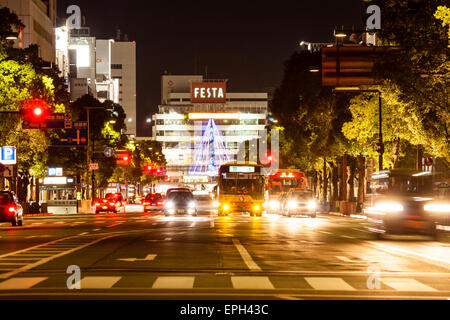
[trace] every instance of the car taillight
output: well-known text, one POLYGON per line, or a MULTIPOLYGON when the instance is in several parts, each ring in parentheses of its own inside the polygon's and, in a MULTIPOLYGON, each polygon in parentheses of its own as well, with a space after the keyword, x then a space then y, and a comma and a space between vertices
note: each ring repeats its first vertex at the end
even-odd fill
POLYGON ((109 204, 111 205, 115 205, 115 203, 113 202, 111 203, 109 204))
POLYGON ((16 210, 17 209, 13 206, 11 207, 9 207, 8 210, 10 212, 15 212, 16 210))
POLYGON ((164 202, 163 201, 159 201, 158 203, 157 201, 157 205, 164 205, 164 202))
POLYGON ((143 204, 146 205, 150 205, 150 202, 148 201, 144 201, 143 204))

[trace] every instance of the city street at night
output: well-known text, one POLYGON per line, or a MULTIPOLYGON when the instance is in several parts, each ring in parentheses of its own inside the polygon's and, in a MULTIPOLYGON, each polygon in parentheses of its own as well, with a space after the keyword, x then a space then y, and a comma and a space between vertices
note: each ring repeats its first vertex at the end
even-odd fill
POLYGON ((105 297, 109 298, 184 299, 376 299, 450 299, 450 236, 445 233, 440 234, 438 242, 426 236, 392 236, 378 242, 368 230, 364 219, 321 214, 317 218, 297 217, 235 215, 220 218, 213 212, 205 212, 196 217, 166 217, 159 213, 142 213, 139 206, 127 206, 128 213, 68 216, 46 216, 25 219, 23 227, 19 229, 0 224, 0 299, 21 298, 86 298, 105 297), (67 268, 77 264, 81 270, 80 290, 69 290, 67 268))

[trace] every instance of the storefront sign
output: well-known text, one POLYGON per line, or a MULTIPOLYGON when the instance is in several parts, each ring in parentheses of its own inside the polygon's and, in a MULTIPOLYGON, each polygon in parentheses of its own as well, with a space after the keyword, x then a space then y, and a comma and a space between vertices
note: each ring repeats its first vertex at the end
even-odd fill
POLYGON ((191 103, 226 103, 226 82, 191 82, 191 103))
POLYGON ((63 168, 48 168, 48 176, 51 177, 59 177, 63 176, 63 168))

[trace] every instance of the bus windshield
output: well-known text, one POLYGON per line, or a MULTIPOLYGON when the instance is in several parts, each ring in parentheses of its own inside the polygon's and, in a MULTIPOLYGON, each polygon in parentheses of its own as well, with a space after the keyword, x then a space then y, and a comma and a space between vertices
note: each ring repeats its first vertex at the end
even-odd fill
POLYGON ((272 178, 269 182, 269 190, 271 190, 271 193, 276 194, 284 192, 288 192, 290 189, 295 188, 299 188, 301 185, 302 179, 290 179, 276 178, 272 178))
POLYGON ((263 198, 264 194, 264 177, 259 175, 249 174, 232 174, 228 173, 222 180, 221 187, 221 192, 224 194, 236 194, 249 195, 257 199, 263 198))

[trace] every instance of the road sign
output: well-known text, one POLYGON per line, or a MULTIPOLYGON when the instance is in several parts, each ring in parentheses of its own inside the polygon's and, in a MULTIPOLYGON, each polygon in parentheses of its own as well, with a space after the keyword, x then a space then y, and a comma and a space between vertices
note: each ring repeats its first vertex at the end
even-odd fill
POLYGON ((13 165, 17 163, 16 155, 16 151, 15 147, 11 146, 5 146, 1 148, 1 152, 0 163, 4 164, 5 165, 13 165))
POLYGON ((64 116, 64 128, 67 129, 72 129, 73 124, 72 123, 72 114, 70 113, 65 113, 64 116))
POLYGON ((89 165, 89 169, 92 170, 98 170, 99 168, 99 167, 98 163, 90 163, 89 165))
POLYGON ((64 147, 83 146, 87 146, 87 142, 88 130, 86 129, 77 129, 75 125, 74 124, 74 128, 70 130, 67 130, 66 135, 62 138, 58 139, 54 139, 52 142, 52 146, 64 147))
POLYGON ((59 176, 63 176, 63 168, 48 168, 48 176, 51 177, 59 176))
POLYGON ((106 149, 105 147, 104 154, 105 156, 109 158, 113 156, 114 154, 114 150, 112 148, 108 147, 106 149))

